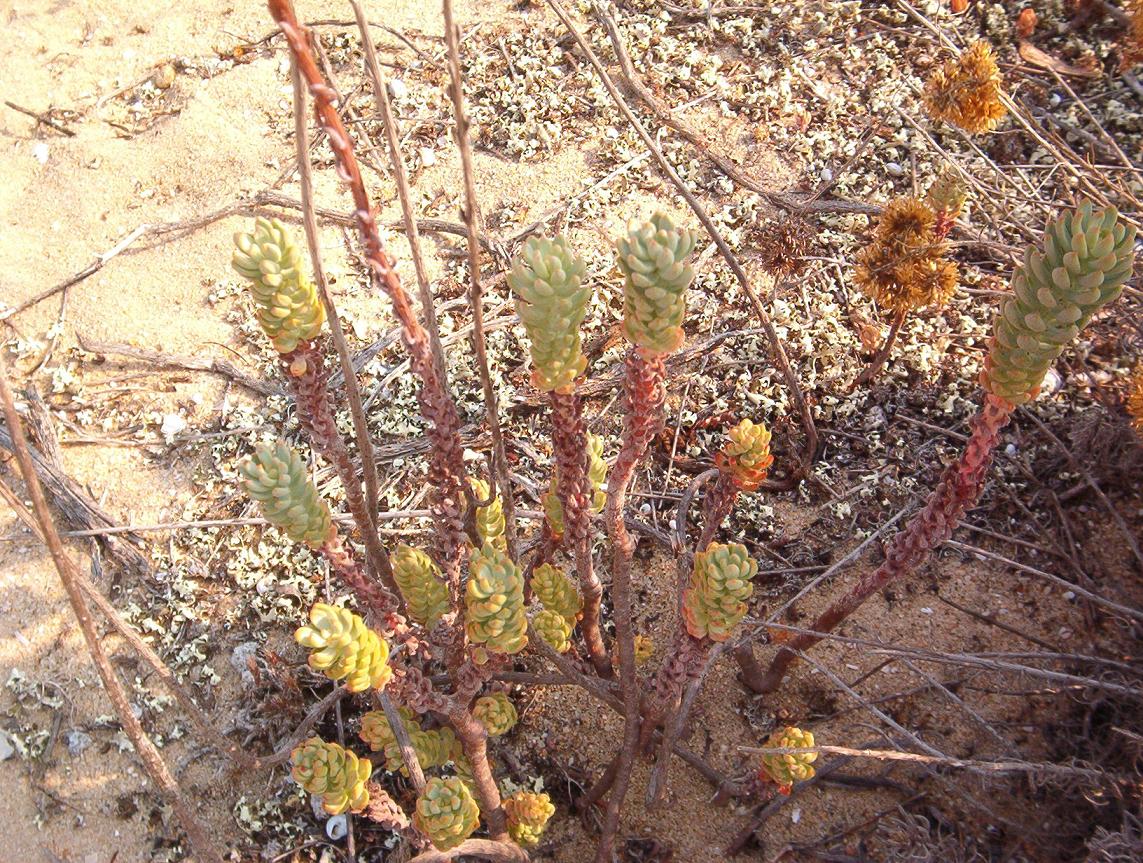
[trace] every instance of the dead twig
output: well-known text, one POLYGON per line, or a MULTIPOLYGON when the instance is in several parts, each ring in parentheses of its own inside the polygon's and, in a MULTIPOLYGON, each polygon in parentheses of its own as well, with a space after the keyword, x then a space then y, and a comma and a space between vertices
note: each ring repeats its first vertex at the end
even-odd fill
POLYGON ((125 733, 136 751, 149 778, 172 806, 197 855, 206 863, 222 863, 222 856, 213 839, 202 826, 183 797, 177 783, 133 711, 124 688, 113 669, 85 599, 77 567, 67 555, 57 531, 23 432, 7 377, 6 363, 0 356, 0 394, 14 452, 26 485, 37 521, 87 645, 88 650, 125 733))

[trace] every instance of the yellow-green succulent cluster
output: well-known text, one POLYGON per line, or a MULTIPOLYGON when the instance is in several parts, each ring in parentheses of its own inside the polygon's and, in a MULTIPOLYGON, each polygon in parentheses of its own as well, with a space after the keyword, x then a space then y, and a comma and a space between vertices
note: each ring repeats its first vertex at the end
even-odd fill
POLYGON ((368 759, 360 759, 352 752, 335 743, 328 743, 315 736, 298 745, 291 753, 291 777, 308 792, 322 797, 323 809, 333 816, 347 811, 360 812, 369 804, 369 795, 366 785, 372 773, 372 766, 368 759))
POLYGON ((553 239, 534 237, 525 242, 506 279, 515 295, 517 313, 527 332, 534 369, 533 382, 543 391, 572 392, 576 379, 586 367, 587 361, 581 350, 580 326, 585 316, 591 290, 582 284, 586 265, 572 250, 566 238, 562 235, 553 239))
MULTIPOLYGON (((805 753, 773 754, 762 755, 762 771, 779 786, 783 793, 787 793, 795 781, 803 781, 814 777, 815 770, 812 765, 817 759, 819 753, 813 752, 805 753)), ((772 734, 766 743, 766 748, 806 748, 815 746, 814 733, 790 726, 772 734)))
POLYGON ((439 566, 425 553, 406 544, 399 544, 391 558, 394 577, 406 605, 409 618, 431 630, 445 613, 450 609, 448 588, 440 576, 439 566))
POLYGON ((329 509, 317 491, 300 456, 283 441, 257 444, 254 453, 243 460, 238 467, 241 483, 247 494, 261 505, 265 518, 293 540, 317 548, 324 544, 334 531, 329 509))
POLYGON ((506 816, 508 832, 513 841, 525 848, 536 847, 555 809, 546 793, 535 793, 524 791, 519 791, 502 801, 506 816))
POLYGON ((638 634, 634 638, 634 648, 636 664, 643 665, 653 657, 655 652, 655 646, 654 641, 650 636, 638 634))
POLYGON ((234 237, 235 250, 232 257, 232 266, 250 282, 259 322, 279 353, 289 353, 296 349, 299 342, 313 340, 320 334, 326 315, 313 283, 303 274, 301 253, 280 221, 261 218, 256 219, 253 233, 236 233, 234 237))
POLYGON ((541 603, 546 610, 556 613, 565 619, 572 626, 579 617, 584 603, 575 585, 561 570, 546 562, 536 567, 532 574, 531 583, 532 593, 541 603))
MULTIPOLYGON (((477 506, 475 514, 476 529, 483 542, 492 544, 504 552, 507 548, 505 536, 506 524, 501 499, 495 496, 487 506, 477 506)), ((474 495, 478 502, 488 500, 491 494, 489 484, 480 479, 470 477, 469 482, 474 495)))
POLYGON ((468 789, 460 779, 455 777, 443 778, 434 777, 428 780, 417 800, 414 817, 415 827, 426 835, 439 850, 447 851, 459 845, 475 832, 479 824, 479 810, 468 789))
POLYGON ((563 653, 570 649, 570 639, 573 627, 571 623, 562 615, 555 611, 544 609, 537 613, 532 620, 532 630, 558 653, 563 653))
MULTIPOLYGON (((586 438, 588 453, 588 476, 592 491, 591 513, 596 514, 602 511, 606 503, 607 496, 604 490, 608 469, 607 463, 603 456, 604 440, 601 436, 588 432, 586 438)), ((549 489, 542 499, 542 503, 546 518, 553 535, 560 538, 565 530, 563 508, 560 500, 558 486, 559 482, 558 471, 553 467, 549 489)))
POLYGON ((317 603, 310 609, 309 624, 295 630, 295 641, 312 651, 308 660, 310 667, 323 673, 331 680, 338 681, 344 679, 349 692, 383 689, 392 676, 388 645, 382 637, 368 628, 361 617, 348 610, 323 603, 317 603))
POLYGON ((1075 211, 1066 213, 1047 226, 1041 249, 1029 247, 1012 280, 1012 292, 1005 300, 995 321, 990 353, 980 380, 986 390, 1016 406, 1032 400, 1050 366, 1101 306, 1117 298, 1132 271, 1136 229, 1120 221, 1114 206, 1096 211, 1090 201, 1083 201, 1075 211))
POLYGON ((669 216, 656 212, 647 223, 630 225, 627 236, 616 241, 619 266, 625 277, 624 290, 625 299, 623 329, 626 336, 632 343, 652 354, 666 354, 683 345, 684 337, 682 326, 685 313, 685 292, 695 276, 687 261, 697 242, 694 230, 675 228, 669 216))
POLYGON ((505 693, 497 691, 488 695, 480 697, 475 702, 472 709, 473 715, 485 728, 490 737, 499 737, 509 732, 516 724, 518 720, 518 714, 512 702, 505 693))
POLYGON ((518 566, 502 551, 488 542, 481 549, 473 551, 470 560, 470 572, 465 595, 466 614, 465 619, 466 633, 470 641, 498 653, 515 655, 527 645, 527 623, 523 594, 523 576, 518 566))
POLYGON ((968 188, 955 170, 946 166, 938 175, 926 192, 925 203, 939 219, 954 220, 960 215, 967 197, 968 188))
POLYGON ((696 553, 691 577, 683 596, 683 617, 688 633, 695 638, 705 637, 717 642, 725 641, 747 612, 746 603, 753 591, 753 578, 759 569, 743 545, 736 543, 729 544, 711 543, 705 551, 696 553))
POLYGON ((754 423, 748 419, 744 419, 727 432, 727 439, 715 460, 719 466, 730 474, 736 486, 743 491, 752 492, 757 490, 765 479, 774 459, 770 451, 771 434, 764 425, 754 423))
MULTIPOLYGON (((405 729, 422 770, 443 766, 454 758, 459 748, 459 741, 451 728, 423 729, 411 711, 403 707, 399 709, 405 729)), ((399 772, 408 776, 408 770, 396 737, 385 713, 381 711, 370 711, 362 717, 360 738, 370 746, 371 751, 383 752, 385 760, 385 769, 390 772, 399 772)))

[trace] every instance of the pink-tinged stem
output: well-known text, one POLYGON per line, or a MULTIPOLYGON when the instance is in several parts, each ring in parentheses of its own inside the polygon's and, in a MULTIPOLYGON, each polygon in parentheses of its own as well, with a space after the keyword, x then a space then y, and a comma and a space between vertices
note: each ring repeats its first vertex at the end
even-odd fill
POLYGON ((644 354, 639 348, 632 348, 627 357, 624 387, 627 401, 621 450, 609 476, 606 521, 613 550, 612 571, 612 597, 625 719, 624 736, 617 770, 596 855, 596 863, 610 863, 615 835, 618 829, 621 807, 629 786, 631 771, 639 741, 640 717, 639 704, 640 700, 634 650, 634 635, 630 574, 635 545, 626 528, 623 515, 627 490, 637 465, 644 456, 650 443, 662 427, 665 396, 665 368, 661 356, 644 354))
POLYGON ((336 109, 336 93, 324 80, 310 48, 305 28, 299 23, 289 0, 268 0, 269 11, 285 37, 312 98, 315 112, 336 160, 338 176, 348 185, 355 205, 354 215, 363 243, 373 284, 388 296, 401 327, 401 339, 410 358, 411 368, 422 382, 418 396, 419 408, 428 425, 426 436, 430 442, 428 481, 433 490, 428 503, 433 514, 438 559, 448 580, 453 601, 459 604, 461 566, 467 543, 465 520, 467 508, 459 415, 443 383, 443 371, 436 368, 428 335, 421 325, 382 242, 349 135, 336 109))
POLYGON ((579 625, 592 663, 598 676, 612 677, 611 661, 603 641, 600 625, 602 587, 593 567, 590 528, 590 504, 592 492, 588 471, 588 449, 586 427, 579 398, 573 393, 553 392, 549 394, 552 408, 553 444, 558 472, 558 491, 564 515, 565 536, 574 552, 577 575, 583 600, 583 615, 579 625))
POLYGON ((864 577, 846 594, 837 600, 819 616, 812 626, 814 633, 800 633, 778 652, 762 679, 747 682, 756 692, 767 693, 777 690, 797 653, 809 649, 857 609, 866 599, 892 582, 910 573, 927 558, 933 549, 948 539, 967 511, 979 499, 1000 432, 1008 422, 1014 407, 999 397, 988 394, 983 408, 973 420, 971 437, 961 458, 947 469, 923 508, 894 539, 881 566, 871 574, 864 577))

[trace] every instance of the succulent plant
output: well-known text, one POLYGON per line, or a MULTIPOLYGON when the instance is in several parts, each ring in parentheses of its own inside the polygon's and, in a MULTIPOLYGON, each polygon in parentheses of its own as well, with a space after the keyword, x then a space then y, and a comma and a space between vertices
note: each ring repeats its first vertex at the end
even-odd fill
POLYGON ((322 797, 323 807, 331 816, 349 811, 360 812, 369 804, 369 795, 366 785, 372 773, 372 766, 367 759, 360 759, 352 752, 335 743, 328 743, 315 736, 298 745, 291 753, 292 778, 308 792, 322 797))
POLYGON ((326 315, 314 285, 303 275, 301 254, 281 221, 256 218, 253 233, 235 233, 232 261, 234 268, 251 283, 251 292, 256 303, 259 323, 279 353, 289 353, 296 349, 299 342, 314 340, 320 333, 326 315))
MULTIPOLYGON (((386 714, 379 710, 366 712, 362 717, 359 738, 368 745, 371 751, 383 751, 387 745, 396 742, 396 737, 386 714)), ((411 735, 420 726, 413 711, 407 707, 402 706, 398 709, 407 732, 411 735)))
POLYGON ((450 610, 448 588, 440 576, 439 566, 424 552, 404 544, 399 544, 391 558, 394 578, 404 599, 409 617, 430 631, 442 616, 450 610))
POLYGON ((1006 109, 1001 100, 1001 79, 992 48, 987 42, 977 41, 962 53, 960 57, 950 60, 932 74, 925 86, 923 102, 930 117, 948 122, 972 134, 991 131, 1005 115, 1006 109))
POLYGON ((475 702, 472 709, 473 715, 485 728, 490 737, 499 737, 509 732, 516 724, 518 720, 517 712, 512 702, 504 692, 497 691, 488 695, 480 697, 475 702))
POLYGON ((585 316, 592 289, 582 286, 586 265, 571 249, 567 239, 561 235, 553 240, 535 236, 525 242, 506 278, 515 296, 517 313, 527 332, 534 369, 532 382, 543 391, 571 391, 577 378, 586 367, 587 361, 581 350, 580 326, 585 316))
POLYGON ((295 630, 295 641, 312 651, 308 660, 310 667, 323 673, 332 680, 346 679, 346 687, 351 692, 383 689, 393 674, 388 662, 389 650, 387 642, 366 626, 362 618, 348 610, 323 603, 316 603, 309 612, 309 624, 295 630))
POLYGON ((924 202, 937 217, 938 223, 942 218, 953 222, 960 214, 967 198, 967 188, 964 182, 954 170, 946 167, 938 175, 928 188, 924 202))
POLYGON ((693 230, 675 228, 670 217, 662 213, 655 213, 648 222, 630 224, 627 236, 616 241, 619 266, 625 277, 623 331, 631 342, 649 353, 657 355, 671 352, 681 346, 684 340, 682 325, 685 312, 685 292, 695 275, 686 260, 695 247, 697 237, 693 230))
MULTIPOLYGON (((483 542, 491 543, 504 552, 507 548, 505 534, 506 526, 502 503, 499 497, 494 497, 487 506, 477 506, 475 514, 475 520, 478 534, 483 542)), ((489 484, 480 479, 470 478, 469 483, 478 502, 489 499, 491 493, 489 484)))
MULTIPOLYGON (((817 760, 818 752, 806 753, 770 754, 762 756, 762 772, 777 784, 783 793, 787 793, 795 781, 803 781, 813 777, 815 771, 812 765, 817 760)), ((813 733, 790 726, 772 734, 766 743, 766 748, 806 748, 816 746, 813 733)))
MULTIPOLYGON (((608 498, 604 487, 607 478, 608 466, 603 454, 604 438, 589 431, 586 435, 588 450, 588 478, 591 484, 592 492, 591 512, 597 514, 602 511, 608 498)), ((562 537, 565 528, 563 510, 559 495, 559 485, 558 470, 553 467, 549 489, 541 499, 545 515, 552 533, 556 537, 562 537)))
POLYGON ((479 826, 479 810, 468 789, 458 777, 443 778, 434 777, 429 779, 417 799, 414 820, 415 827, 431 839, 434 846, 442 851, 448 851, 465 841, 479 826))
POLYGON ((570 625, 574 625, 582 609, 582 599, 574 583, 562 571, 547 562, 536 567, 531 577, 531 590, 546 610, 554 612, 562 616, 570 625))
POLYGON ((716 457, 716 462, 720 468, 730 474, 736 487, 743 491, 752 492, 757 490, 766 478, 768 471, 774 460, 769 448, 771 437, 769 430, 762 424, 756 424, 748 419, 744 419, 727 432, 726 441, 716 457))
POLYGON ((247 494, 261 505, 265 518, 293 540, 317 549, 326 542, 334 530, 328 506, 321 498, 300 456, 283 441, 257 444, 254 453, 239 463, 240 482, 247 494))
POLYGON ((643 665, 653 657, 655 652, 655 645, 654 641, 650 636, 639 634, 634 637, 635 658, 637 665, 643 665))
POLYGON ((746 602, 753 593, 753 578, 759 569, 742 544, 711 543, 705 551, 696 553, 692 575, 683 595, 683 618, 688 633, 695 638, 707 637, 716 642, 725 641, 745 615, 747 609, 746 602))
POLYGON ((555 809, 546 793, 533 793, 525 791, 519 791, 502 801, 507 819, 508 832, 513 841, 525 848, 536 847, 555 809))
POLYGON ((482 549, 472 551, 470 562, 470 572, 465 595, 466 614, 465 619, 466 632, 470 641, 497 653, 516 654, 527 645, 527 624, 523 596, 523 577, 518 567, 506 554, 487 542, 482 549))
POLYGON ((1096 211, 1090 201, 1084 200, 1075 211, 1062 214, 1045 231, 1042 249, 1028 248, 1022 265, 1014 272, 1011 294, 1006 297, 997 317, 981 383, 987 391, 1017 406, 1033 399, 1049 367, 1101 306, 1117 298, 1132 270, 1136 229, 1118 221, 1118 212, 1112 207, 1096 211))
POLYGON ((558 653, 565 653, 570 647, 570 639, 573 625, 561 614, 552 610, 544 609, 536 614, 532 621, 532 628, 542 639, 558 653))

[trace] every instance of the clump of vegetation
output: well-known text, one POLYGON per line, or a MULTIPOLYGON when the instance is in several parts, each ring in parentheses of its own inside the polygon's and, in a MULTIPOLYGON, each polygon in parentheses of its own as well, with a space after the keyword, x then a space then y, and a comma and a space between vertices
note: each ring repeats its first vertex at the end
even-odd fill
POLYGON ((948 61, 931 75, 924 89, 924 105, 932 118, 945 121, 971 134, 988 132, 994 129, 1007 112, 1002 100, 1002 80, 991 45, 981 39, 975 42, 958 57, 948 61))

